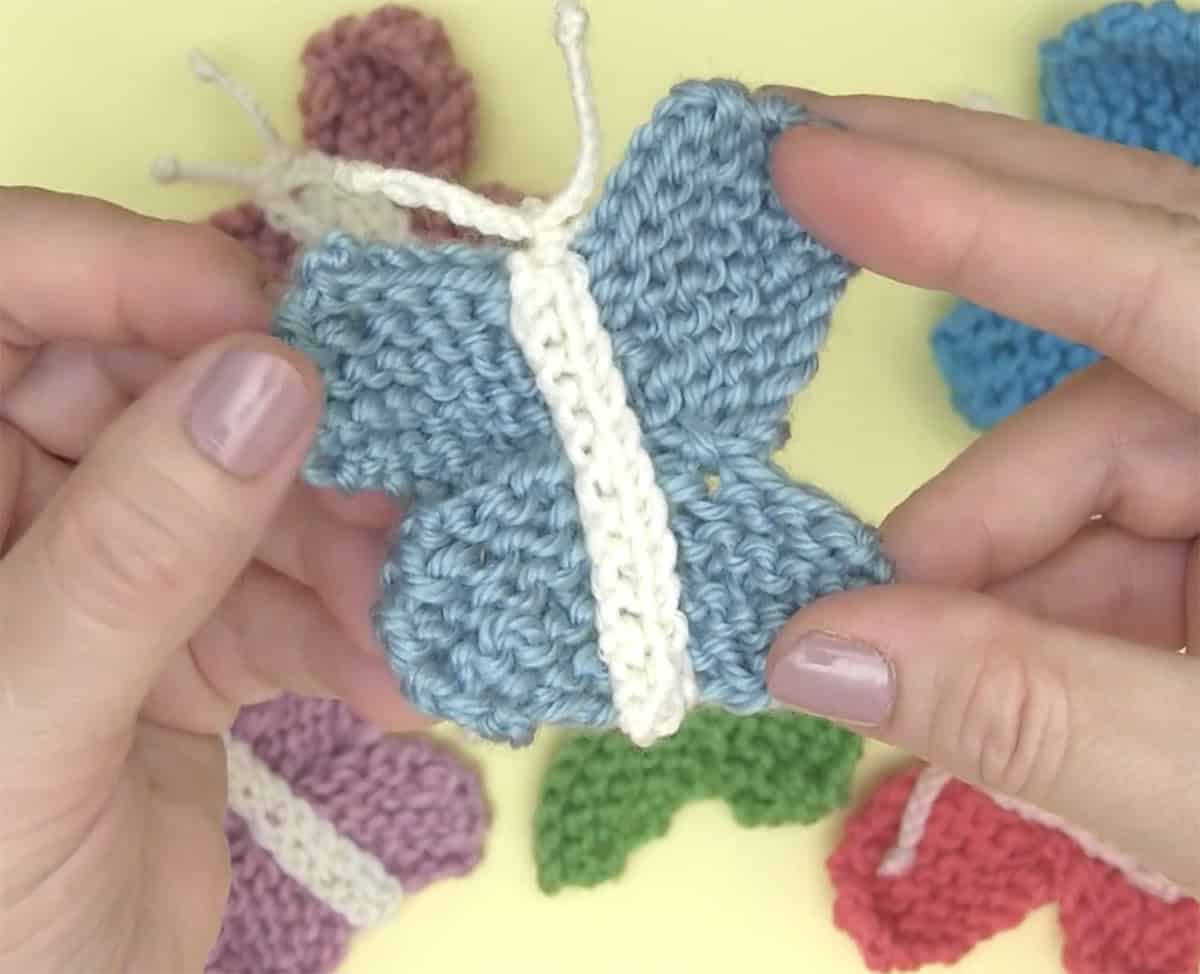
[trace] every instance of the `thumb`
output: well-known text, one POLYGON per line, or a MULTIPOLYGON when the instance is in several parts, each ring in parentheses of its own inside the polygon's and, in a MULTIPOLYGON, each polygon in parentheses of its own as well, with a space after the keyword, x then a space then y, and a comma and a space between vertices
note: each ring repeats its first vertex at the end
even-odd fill
POLYGON ((171 653, 184 644, 216 608, 249 561, 303 461, 320 409, 318 377, 299 354, 268 338, 242 336, 211 345, 183 361, 110 426, 39 517, 0 564, 0 680, 7 700, 0 713, 0 733, 22 730, 27 741, 52 728, 59 743, 68 732, 72 743, 121 731, 130 723, 171 653))
POLYGON ((916 754, 969 783, 1026 801, 1088 830, 1190 889, 1200 889, 1200 844, 1188 841, 1200 819, 1200 765, 1192 758, 1200 722, 1195 704, 1200 688, 1194 660, 1182 655, 1066 628, 1030 617, 988 596, 900 584, 834 595, 812 604, 787 623, 767 661, 768 692, 781 705, 827 718, 916 754))

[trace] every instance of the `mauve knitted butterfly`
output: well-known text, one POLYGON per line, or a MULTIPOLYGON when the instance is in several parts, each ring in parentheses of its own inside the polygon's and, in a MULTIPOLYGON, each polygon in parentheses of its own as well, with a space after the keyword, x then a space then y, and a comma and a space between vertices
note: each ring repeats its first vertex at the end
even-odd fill
MULTIPOLYGON (((395 230, 394 220, 373 221, 344 197, 342 209, 319 206, 330 194, 313 194, 314 187, 294 180, 295 172, 311 154, 399 166, 453 180, 462 180, 473 161, 477 142, 478 93, 471 73, 458 63, 443 24, 410 6, 386 4, 362 16, 344 16, 310 38, 300 55, 305 74, 298 100, 302 128, 301 147, 288 146, 252 95, 196 51, 192 56, 192 68, 202 80, 218 84, 243 107, 265 144, 269 158, 259 167, 185 166, 170 158, 158 162, 155 175, 162 181, 187 179, 244 186, 254 197, 216 212, 209 222, 253 250, 271 279, 286 280, 297 252, 333 228, 363 233, 395 230)), ((427 242, 472 237, 434 212, 418 210, 401 214, 401 236, 412 234, 427 242)), ((497 200, 516 202, 522 195, 500 183, 485 183, 477 191, 497 200)))

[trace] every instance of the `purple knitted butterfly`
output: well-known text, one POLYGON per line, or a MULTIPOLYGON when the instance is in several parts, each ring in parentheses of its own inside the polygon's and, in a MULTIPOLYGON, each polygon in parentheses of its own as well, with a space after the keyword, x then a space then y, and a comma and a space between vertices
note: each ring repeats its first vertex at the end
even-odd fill
POLYGON ((489 818, 477 777, 432 738, 388 736, 363 723, 339 702, 287 696, 243 710, 227 742, 230 808, 225 823, 233 864, 232 888, 219 939, 207 966, 207 974, 326 974, 341 962, 354 931, 389 919, 402 900, 437 879, 468 874, 480 860, 489 818))

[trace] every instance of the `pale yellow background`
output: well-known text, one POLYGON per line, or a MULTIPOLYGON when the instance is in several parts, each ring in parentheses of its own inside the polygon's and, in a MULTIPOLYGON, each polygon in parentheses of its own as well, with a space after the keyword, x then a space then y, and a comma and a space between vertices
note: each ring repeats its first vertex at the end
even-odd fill
MULTIPOLYGON (((741 969, 846 974, 864 969, 853 944, 832 927, 823 861, 838 835, 839 820, 810 828, 740 831, 720 804, 690 807, 678 816, 668 837, 635 854, 621 883, 546 899, 536 888, 530 844, 531 815, 551 736, 526 751, 469 746, 481 765, 495 816, 484 865, 469 878, 437 885, 413 898, 391 927, 360 938, 345 974, 432 974, 502 970, 523 974, 719 973, 741 969)), ((258 92, 288 136, 297 131, 298 52, 305 38, 340 14, 370 10, 370 5, 343 0, 0 0, 0 86, 4 132, 0 179, 98 195, 153 214, 195 218, 237 197, 230 191, 156 187, 146 176, 151 158, 167 150, 191 159, 254 159, 258 148, 243 120, 215 90, 192 82, 183 59, 188 47, 201 46, 258 92)), ((734 75, 751 84, 788 83, 834 92, 857 90, 952 99, 983 88, 1010 111, 1035 112, 1036 43, 1094 5, 1076 0, 593 0, 592 54, 609 164, 616 161, 630 132, 673 82, 695 76, 734 75)), ((795 407, 789 468, 835 492, 875 521, 961 449, 971 437, 949 410, 927 352, 925 332, 949 301, 865 276, 858 279, 840 308, 818 380, 795 407)), ((422 9, 442 17, 482 93, 480 178, 501 178, 530 189, 554 190, 570 171, 574 141, 560 60, 550 37, 549 0, 423 0, 422 9)), ((964 974, 1058 972, 1059 937, 1052 910, 1042 910, 1020 928, 978 948, 957 967, 964 974)), ((874 747, 858 778, 865 789, 900 758, 874 747)))

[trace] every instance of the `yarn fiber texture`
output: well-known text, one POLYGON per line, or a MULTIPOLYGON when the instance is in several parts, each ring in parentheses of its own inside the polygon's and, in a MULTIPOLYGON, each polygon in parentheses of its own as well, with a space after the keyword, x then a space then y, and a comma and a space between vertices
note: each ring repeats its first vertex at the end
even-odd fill
POLYGON ((859 737, 815 718, 778 712, 739 717, 714 708, 692 711, 676 734, 647 749, 639 748, 618 731, 574 736, 557 751, 544 778, 534 822, 534 850, 540 888, 551 895, 566 887, 592 887, 619 877, 634 850, 666 834, 677 810, 690 802, 723 798, 739 826, 758 827, 813 823, 848 801, 852 776, 863 749, 859 737))
POLYGON ((301 55, 306 74, 299 101, 305 142, 333 156, 414 170, 449 179, 460 179, 474 158, 477 120, 477 95, 472 75, 458 64, 443 24, 411 7, 388 4, 361 17, 345 16, 309 40, 301 55))
MULTIPOLYGON (((1046 41, 1039 49, 1041 114, 1044 122, 1101 140, 1173 155, 1195 165, 1200 161, 1200 12, 1188 12, 1169 0, 1160 0, 1148 6, 1126 2, 1113 4, 1069 24, 1059 37, 1046 41)), ((962 301, 933 329, 931 343, 937 366, 949 386, 953 407, 974 427, 985 430, 1049 392, 1066 377, 1100 360, 1092 349, 1007 318, 973 304, 962 301)))
MULTIPOLYGON (((231 891, 218 940, 206 967, 207 974, 329 974, 341 963, 356 927, 314 889, 315 881, 348 870, 346 893, 353 902, 375 895, 359 868, 364 862, 389 877, 392 896, 414 894, 436 880, 468 874, 480 860, 489 819, 477 776, 447 750, 427 737, 388 737, 358 719, 339 702, 287 696, 242 710, 233 730, 234 743, 246 744, 267 775, 276 776, 291 791, 287 800, 260 813, 261 793, 240 794, 249 779, 234 775, 225 826, 233 864, 231 891), (286 869, 268 847, 280 843, 301 851, 302 859, 286 869), (328 833, 352 842, 352 860, 338 861, 328 833), (266 818, 253 827, 247 818, 266 818)), ((369 911, 394 905, 358 902, 369 911)))
POLYGON ((857 943, 864 962, 871 971, 908 971, 957 962, 984 940, 1020 924, 1031 911, 1055 903, 1064 938, 1061 963, 1068 974, 1194 974, 1200 964, 1200 907, 1193 898, 1166 898, 1134 883, 1120 869, 1084 851, 1070 836, 997 805, 991 798, 959 781, 948 782, 931 806, 921 835, 906 837, 903 817, 922 769, 914 767, 887 780, 849 818, 842 841, 827 863, 835 889, 834 923, 857 943), (915 842, 914 862, 894 875, 880 868, 898 840, 915 842))
MULTIPOLYGON (((406 696, 419 710, 493 740, 525 745, 542 723, 599 729, 614 725, 611 680, 597 651, 596 616, 571 469, 530 369, 511 334, 508 251, 500 246, 370 244, 336 232, 302 257, 277 316, 276 333, 311 357, 324 375, 326 407, 305 475, 314 484, 348 491, 383 490, 412 502, 382 575, 374 624, 406 696)), ((688 651, 702 700, 742 714, 768 707, 763 661, 774 634, 797 609, 817 597, 891 578, 875 532, 819 489, 794 483, 771 461, 792 397, 812 379, 831 315, 853 268, 794 223, 773 194, 767 164, 771 142, 782 130, 808 120, 802 110, 780 98, 755 98, 736 82, 686 82, 673 89, 636 134, 572 246, 589 269, 591 288, 669 508, 690 638, 688 651)))
MULTIPOLYGON (((302 52, 303 84, 298 98, 302 145, 337 158, 401 167, 455 181, 463 180, 474 162, 478 133, 478 92, 472 74, 459 64, 442 22, 408 6, 385 4, 362 16, 343 16, 308 40, 302 52)), ((300 245, 290 234, 273 225, 257 202, 246 200, 212 214, 208 222, 254 251, 270 280, 286 281, 300 245)), ((479 241, 478 235, 454 226, 440 215, 420 208, 411 213, 413 235, 426 242, 479 241)), ((478 191, 493 199, 516 202, 525 195, 499 182, 480 186, 478 191)), ((348 228, 330 225, 327 230, 348 228)))

